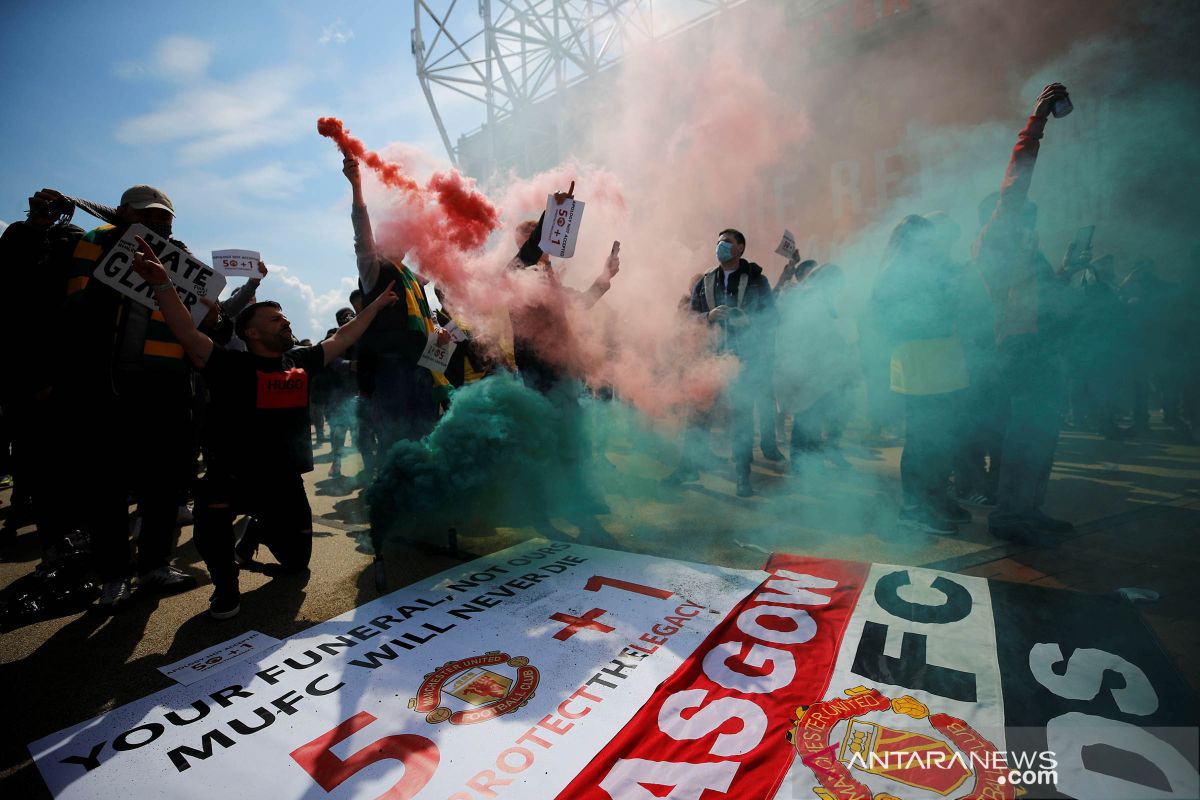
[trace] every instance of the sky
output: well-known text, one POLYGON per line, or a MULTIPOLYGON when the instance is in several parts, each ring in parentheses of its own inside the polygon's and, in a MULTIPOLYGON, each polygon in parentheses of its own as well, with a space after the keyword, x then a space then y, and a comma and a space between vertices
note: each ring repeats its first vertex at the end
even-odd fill
MULTIPOLYGON (((316 134, 316 119, 324 114, 341 117, 353 133, 377 149, 401 140, 443 159, 446 154, 417 78, 410 48, 413 5, 406 2, 359 2, 351 4, 289 0, 285 2, 121 2, 100 12, 94 4, 6 2, 0 32, 5 111, 0 121, 0 222, 23 219, 28 196, 43 186, 114 206, 127 187, 145 182, 165 190, 176 208, 175 236, 207 262, 215 248, 258 249, 272 271, 258 297, 281 301, 299 336, 317 338, 334 325, 334 311, 344 305, 356 278, 349 212, 349 190, 335 145, 316 134)), ((440 107, 453 137, 477 127, 482 110, 467 101, 440 107)), ((100 223, 80 210, 74 221, 86 230, 100 223)))

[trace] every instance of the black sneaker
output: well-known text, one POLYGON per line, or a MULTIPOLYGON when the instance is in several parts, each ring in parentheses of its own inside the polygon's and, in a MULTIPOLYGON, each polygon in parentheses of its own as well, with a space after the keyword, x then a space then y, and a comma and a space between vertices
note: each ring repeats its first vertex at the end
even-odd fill
POLYGON ((679 467, 660 481, 663 486, 678 486, 682 484, 699 481, 699 472, 695 469, 688 469, 683 467, 679 467))
POLYGON ((217 589, 210 600, 209 614, 213 619, 224 620, 236 616, 240 611, 240 594, 237 588, 231 589, 217 589))
POLYGON ((738 477, 736 492, 737 496, 742 498, 754 496, 755 493, 751 483, 749 475, 738 477))
POLYGON ((101 594, 96 604, 102 609, 114 614, 128 603, 132 596, 129 578, 121 578, 107 582, 103 585, 101 594))
POLYGON ((908 506, 901 509, 898 519, 898 527, 902 528, 935 535, 955 535, 958 531, 957 525, 947 520, 937 517, 921 506, 908 506))
POLYGON ((161 594, 171 594, 191 590, 197 586, 197 582, 194 577, 172 566, 163 566, 154 569, 138 577, 138 589, 161 594))

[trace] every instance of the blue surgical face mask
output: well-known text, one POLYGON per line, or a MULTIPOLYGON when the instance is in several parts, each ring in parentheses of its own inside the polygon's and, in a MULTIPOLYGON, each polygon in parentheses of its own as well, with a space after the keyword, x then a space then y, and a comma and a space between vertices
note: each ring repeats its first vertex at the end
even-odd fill
POLYGON ((733 247, 732 243, 725 241, 720 241, 716 248, 716 256, 719 262, 724 263, 729 261, 732 259, 733 255, 732 251, 733 247))

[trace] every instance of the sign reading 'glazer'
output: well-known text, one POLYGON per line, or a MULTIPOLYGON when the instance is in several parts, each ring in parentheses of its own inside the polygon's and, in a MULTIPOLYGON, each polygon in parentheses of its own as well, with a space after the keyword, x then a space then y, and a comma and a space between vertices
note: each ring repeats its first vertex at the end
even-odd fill
POLYGON ((139 236, 146 241, 163 264, 182 301, 197 325, 208 314, 208 308, 199 301, 202 296, 217 300, 226 284, 226 279, 186 251, 140 224, 134 224, 102 257, 93 275, 97 280, 156 312, 159 308, 153 290, 133 269, 134 255, 137 249, 135 237, 139 236))

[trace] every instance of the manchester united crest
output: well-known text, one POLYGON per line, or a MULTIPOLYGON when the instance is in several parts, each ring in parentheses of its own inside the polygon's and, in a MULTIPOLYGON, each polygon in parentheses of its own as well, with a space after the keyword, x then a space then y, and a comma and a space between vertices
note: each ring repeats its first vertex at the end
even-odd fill
POLYGON ((451 661, 426 675, 414 698, 409 699, 408 708, 425 715, 427 722, 436 724, 446 721, 453 725, 477 724, 516 711, 533 698, 541 675, 525 656, 514 657, 499 651, 489 651, 482 655, 451 661))
POLYGON ((814 790, 821 800, 848 800, 852 798, 896 800, 907 791, 923 797, 954 797, 958 800, 985 798, 1012 800, 1020 791, 1006 780, 1006 764, 994 745, 961 720, 943 713, 931 713, 926 705, 907 695, 891 700, 876 690, 858 687, 844 691, 847 698, 835 698, 798 709, 798 717, 788 737, 803 764, 811 770, 820 786, 814 790))

